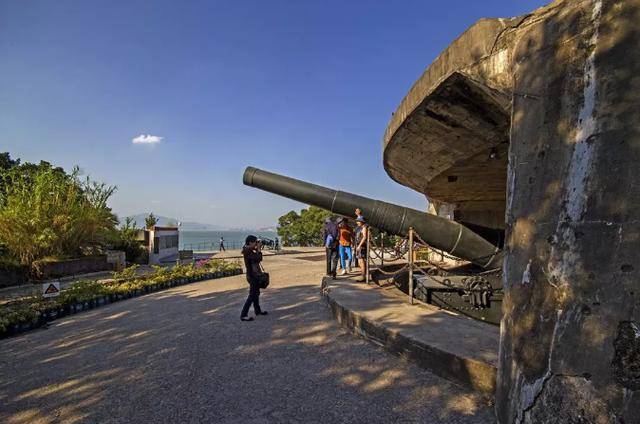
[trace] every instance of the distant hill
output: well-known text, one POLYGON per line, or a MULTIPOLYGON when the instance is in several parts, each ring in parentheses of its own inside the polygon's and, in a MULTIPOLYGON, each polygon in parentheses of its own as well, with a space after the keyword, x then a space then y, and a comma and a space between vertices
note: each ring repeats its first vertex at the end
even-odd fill
MULTIPOLYGON (((158 220, 158 226, 163 226, 176 225, 180 222, 180 229, 190 231, 200 230, 209 231, 217 231, 224 230, 224 227, 217 225, 186 221, 182 221, 178 219, 154 214, 158 220)), ((137 227, 144 228, 145 226, 145 220, 149 213, 141 213, 131 216, 136 224, 137 227)))
POLYGON ((248 231, 265 232, 277 232, 277 228, 273 227, 262 227, 258 228, 242 227, 233 227, 228 229, 228 231, 237 231, 244 232, 248 231))
POLYGON ((259 228, 255 231, 268 232, 277 232, 277 228, 275 227, 262 227, 264 228, 259 228))

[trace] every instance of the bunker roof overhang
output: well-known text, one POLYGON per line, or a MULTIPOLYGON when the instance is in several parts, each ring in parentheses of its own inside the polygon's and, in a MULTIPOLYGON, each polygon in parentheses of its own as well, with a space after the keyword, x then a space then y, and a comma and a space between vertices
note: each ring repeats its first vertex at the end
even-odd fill
POLYGON ((512 90, 511 49, 512 33, 527 17, 506 19, 482 19, 462 34, 439 55, 413 86, 393 115, 385 133, 383 143, 383 161, 386 172, 397 182, 427 195, 430 199, 455 204, 457 210, 491 210, 503 213, 505 205, 507 164, 512 90))

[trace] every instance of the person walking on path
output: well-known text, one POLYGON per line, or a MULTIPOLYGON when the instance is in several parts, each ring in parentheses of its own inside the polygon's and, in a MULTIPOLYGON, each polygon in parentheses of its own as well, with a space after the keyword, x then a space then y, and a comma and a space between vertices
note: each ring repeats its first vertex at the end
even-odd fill
POLYGON ((224 243, 224 239, 225 238, 221 237, 219 243, 219 252, 226 251, 226 249, 224 243))
POLYGON ((321 238, 325 247, 326 259, 326 275, 331 276, 334 280, 336 277, 336 273, 338 253, 338 244, 339 234, 337 225, 336 225, 329 216, 325 221, 325 224, 322 230, 321 238))
POLYGON ((338 222, 339 238, 339 254, 341 266, 342 267, 341 276, 351 272, 352 253, 353 231, 348 224, 348 220, 345 218, 340 218, 338 222))
POLYGON ((248 313, 252 303, 254 310, 256 316, 261 315, 267 315, 267 311, 262 311, 259 303, 260 289, 258 275, 262 272, 260 264, 262 260, 262 246, 258 241, 257 237, 253 235, 248 235, 242 250, 246 272, 246 278, 249 285, 249 294, 243 306, 240 319, 243 321, 253 321, 254 317, 248 317, 248 313))
POLYGON ((361 282, 366 281, 366 273, 368 272, 367 265, 367 236, 369 229, 363 216, 361 216, 356 219, 356 223, 359 228, 359 232, 357 233, 356 248, 356 256, 357 256, 361 273, 361 277, 355 281, 361 282))

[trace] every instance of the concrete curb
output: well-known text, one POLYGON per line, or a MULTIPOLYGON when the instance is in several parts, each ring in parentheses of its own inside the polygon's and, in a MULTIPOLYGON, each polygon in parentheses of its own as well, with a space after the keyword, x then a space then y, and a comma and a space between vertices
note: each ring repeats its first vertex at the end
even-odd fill
POLYGON ((370 320, 362 313, 349 309, 338 302, 332 292, 337 288, 330 287, 332 280, 325 276, 322 281, 321 292, 323 298, 328 305, 334 317, 341 325, 350 329, 356 334, 381 346, 389 351, 415 363, 421 367, 439 376, 481 392, 486 396, 493 397, 495 391, 497 370, 495 365, 469 358, 437 348, 400 332, 387 327, 384 322, 370 320))

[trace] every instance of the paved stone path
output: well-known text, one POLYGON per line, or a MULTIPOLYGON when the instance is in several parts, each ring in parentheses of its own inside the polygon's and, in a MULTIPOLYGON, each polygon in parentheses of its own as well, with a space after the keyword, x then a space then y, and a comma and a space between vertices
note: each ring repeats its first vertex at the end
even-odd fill
POLYGON ((320 254, 308 253, 300 255, 271 256, 264 263, 272 275, 272 286, 262 295, 262 304, 271 314, 248 323, 239 321, 239 310, 248 292, 244 276, 195 283, 121 302, 57 321, 48 328, 0 341, 0 423, 195 423, 348 422, 381 423, 385 422, 466 423, 493 422, 492 409, 481 398, 388 353, 380 348, 345 331, 336 325, 319 297, 319 284, 324 262, 298 259, 320 254))

